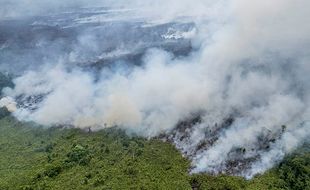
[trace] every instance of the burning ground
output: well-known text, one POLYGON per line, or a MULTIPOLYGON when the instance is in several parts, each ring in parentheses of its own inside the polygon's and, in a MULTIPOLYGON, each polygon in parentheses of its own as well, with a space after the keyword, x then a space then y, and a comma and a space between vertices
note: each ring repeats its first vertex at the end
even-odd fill
POLYGON ((0 70, 13 81, 3 89, 0 105, 7 108, 19 121, 30 122, 49 127, 60 126, 94 131, 114 127, 122 129, 129 135, 135 135, 150 139, 157 138, 173 143, 192 162, 191 173, 231 174, 250 178, 271 168, 309 139, 310 90, 309 81, 309 53, 310 35, 308 1, 304 0, 293 1, 289 0, 268 2, 239 0, 235 1, 171 1, 165 2, 135 1, 129 5, 122 1, 101 3, 95 0, 90 8, 86 2, 81 1, 75 2, 69 1, 50 3, 32 1, 27 8, 32 13, 27 15, 21 7, 27 2, 4 1, 1 9, 0 32, 0 70), (49 10, 48 15, 41 10, 49 10))

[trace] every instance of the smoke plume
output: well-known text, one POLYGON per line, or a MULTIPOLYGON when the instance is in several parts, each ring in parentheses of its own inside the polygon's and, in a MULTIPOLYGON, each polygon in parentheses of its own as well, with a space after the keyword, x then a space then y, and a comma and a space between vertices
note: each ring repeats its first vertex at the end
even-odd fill
POLYGON ((179 150, 193 161, 193 172, 229 173, 250 178, 259 173, 266 171, 309 138, 310 100, 310 30, 309 13, 310 0, 276 0, 263 2, 258 0, 208 1, 196 0, 142 1, 136 0, 131 3, 124 1, 62 1, 2 1, 0 11, 2 29, 0 35, 9 35, 11 30, 18 31, 15 36, 9 36, 8 40, 0 36, 0 70, 14 73, 14 88, 5 88, 2 93, 5 97, 0 102, 0 106, 7 106, 17 119, 28 121, 33 121, 46 126, 63 125, 96 130, 108 127, 120 127, 131 133, 150 138, 159 136, 174 143, 179 150), (13 23, 21 21, 26 30, 7 25, 9 21, 13 23), (21 15, 28 15, 27 19, 22 20, 21 15), (27 37, 23 42, 17 36, 27 37), (51 15, 42 14, 50 9, 51 15), (76 12, 82 12, 85 16, 78 16, 76 12), (44 27, 48 27, 51 32, 46 32, 44 27))

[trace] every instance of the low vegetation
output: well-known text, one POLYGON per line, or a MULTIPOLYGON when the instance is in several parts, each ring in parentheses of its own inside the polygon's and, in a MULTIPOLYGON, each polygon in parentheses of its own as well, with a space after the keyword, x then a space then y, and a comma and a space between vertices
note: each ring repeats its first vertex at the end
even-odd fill
POLYGON ((22 123, 9 116, 3 116, 0 120, 0 190, 19 189, 23 190, 64 189, 135 189, 172 189, 185 190, 190 189, 223 190, 246 189, 260 190, 273 189, 284 189, 305 190, 310 189, 310 153, 307 145, 296 154, 291 155, 275 168, 248 181, 243 178, 223 175, 219 176, 213 176, 205 174, 189 175, 190 162, 179 153, 171 144, 157 140, 148 140, 138 137, 129 137, 123 131, 116 129, 108 129, 97 132, 87 132, 76 129, 44 128, 31 123, 22 123))

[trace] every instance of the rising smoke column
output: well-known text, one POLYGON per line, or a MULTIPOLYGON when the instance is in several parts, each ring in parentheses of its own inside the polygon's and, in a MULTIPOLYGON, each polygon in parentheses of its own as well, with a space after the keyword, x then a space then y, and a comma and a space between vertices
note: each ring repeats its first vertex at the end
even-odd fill
MULTIPOLYGON (((21 120, 33 121, 45 125, 72 125, 76 127, 98 129, 115 126, 123 128, 130 133, 134 133, 150 138, 161 134, 172 135, 171 139, 182 152, 193 160, 193 172, 230 173, 232 164, 236 170, 233 174, 251 177, 270 168, 306 140, 309 136, 310 70, 309 62, 310 26, 307 20, 310 16, 307 8, 310 4, 307 0, 277 0, 269 2, 239 0, 233 1, 172 1, 155 3, 136 1, 130 6, 139 5, 139 10, 135 6, 136 15, 143 17, 148 24, 160 24, 178 20, 183 16, 195 23, 198 32, 191 40, 196 49, 185 57, 178 57, 161 49, 153 49, 146 51, 141 66, 133 66, 128 70, 122 66, 113 71, 104 68, 96 74, 69 63, 70 57, 62 56, 57 62, 47 61, 43 65, 41 70, 30 70, 13 80, 16 86, 12 89, 7 88, 3 90, 4 95, 15 98, 19 105, 14 115, 21 120), (197 122, 186 125, 184 131, 176 128, 182 121, 197 115, 201 118, 197 122)), ((90 33, 83 41, 87 41, 85 48, 101 48, 93 45, 95 34, 90 33)), ((125 5, 120 1, 112 5, 125 5)), ((77 53, 74 47, 71 55, 77 53)))

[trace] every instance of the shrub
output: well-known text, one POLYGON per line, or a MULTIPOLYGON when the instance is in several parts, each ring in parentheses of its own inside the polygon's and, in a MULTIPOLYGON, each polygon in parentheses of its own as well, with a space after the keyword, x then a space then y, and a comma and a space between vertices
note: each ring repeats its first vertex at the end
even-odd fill
POLYGON ((79 145, 76 145, 67 155, 66 163, 76 163, 83 166, 88 165, 91 159, 89 153, 91 152, 85 148, 79 145))
POLYGON ((306 155, 298 156, 294 156, 285 160, 280 164, 279 173, 280 178, 284 180, 286 182, 287 186, 289 189, 300 190, 310 189, 310 154, 304 154, 306 155))

